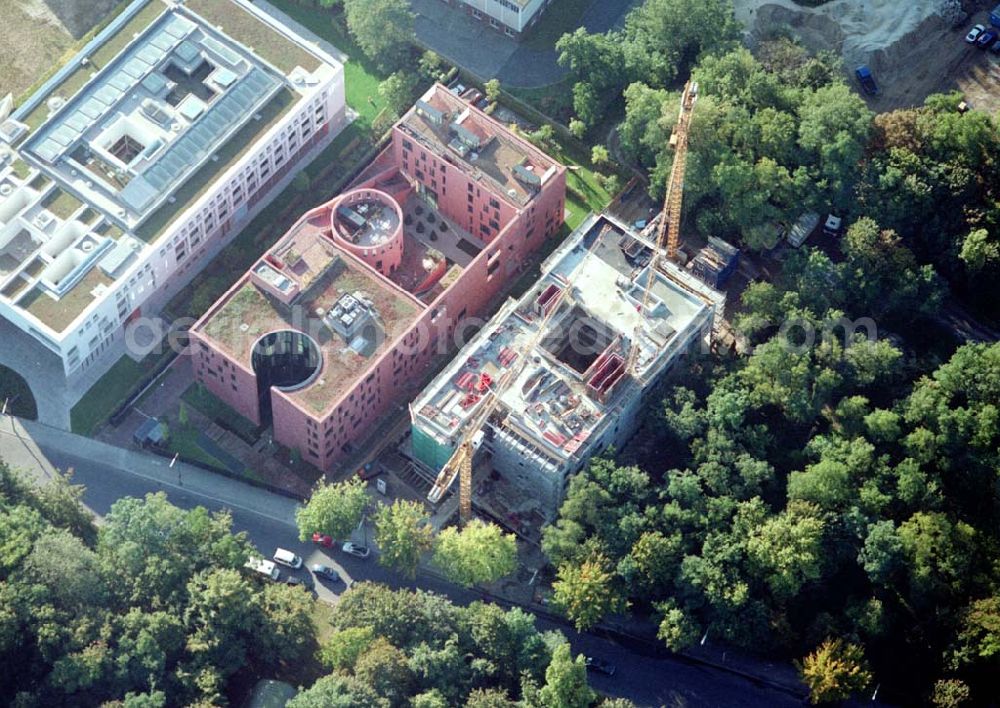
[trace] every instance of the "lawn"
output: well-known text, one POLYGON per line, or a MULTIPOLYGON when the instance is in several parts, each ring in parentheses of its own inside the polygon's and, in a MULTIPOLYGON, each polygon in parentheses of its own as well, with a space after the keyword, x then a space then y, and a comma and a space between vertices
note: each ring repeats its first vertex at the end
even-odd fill
POLYGON ((541 18, 534 27, 529 30, 521 41, 524 45, 537 50, 543 50, 553 48, 555 44, 562 35, 573 31, 580 26, 582 17, 591 4, 593 0, 554 0, 549 8, 545 10, 541 18))
POLYGON ((197 442, 198 431, 181 426, 173 426, 170 430, 170 436, 166 446, 170 451, 179 454, 185 461, 193 461, 220 469, 225 469, 226 465, 205 451, 197 442))
POLYGON ((35 421, 37 417, 37 407, 32 393, 25 379, 13 370, 0 364, 0 411, 6 406, 7 414, 35 421))
POLYGON ((97 381, 79 402, 71 410, 71 428, 74 433, 89 436, 106 421, 119 405, 128 397, 133 394, 144 378, 150 375, 169 355, 168 351, 160 355, 150 354, 139 363, 127 356, 122 356, 101 379, 97 381))
POLYGON ((573 96, 572 91, 574 82, 572 78, 568 76, 561 81, 548 86, 537 88, 512 88, 506 89, 517 98, 527 103, 551 118, 563 123, 568 123, 573 116, 573 96))
POLYGON ((231 429, 252 438, 257 438, 257 426, 210 392, 205 386, 199 383, 193 383, 181 396, 182 401, 212 420, 220 420, 231 429))
POLYGON ((375 117, 386 105, 379 95, 377 89, 383 77, 374 67, 347 31, 344 22, 342 13, 336 14, 329 10, 314 6, 300 4, 292 0, 270 0, 271 4, 350 56, 344 68, 346 99, 348 104, 361 115, 361 123, 370 128, 375 117))

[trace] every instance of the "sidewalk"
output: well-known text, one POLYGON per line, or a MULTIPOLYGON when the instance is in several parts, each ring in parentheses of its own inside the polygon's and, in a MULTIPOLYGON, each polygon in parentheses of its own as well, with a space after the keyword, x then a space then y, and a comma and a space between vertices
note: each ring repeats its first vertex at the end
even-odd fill
POLYGON ((124 449, 32 422, 0 415, 0 456, 16 468, 22 468, 41 480, 51 477, 53 469, 38 448, 42 446, 67 454, 88 459, 95 464, 114 469, 166 486, 186 490, 224 505, 257 514, 280 522, 294 525, 294 514, 299 502, 180 462, 170 468, 170 461, 141 451, 124 449))

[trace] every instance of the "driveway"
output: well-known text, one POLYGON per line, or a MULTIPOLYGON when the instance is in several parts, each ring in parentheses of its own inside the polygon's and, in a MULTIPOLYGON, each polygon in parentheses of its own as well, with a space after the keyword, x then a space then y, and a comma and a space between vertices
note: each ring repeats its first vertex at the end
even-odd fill
MULTIPOLYGON (((411 6, 416 14, 415 29, 419 40, 442 56, 485 81, 496 76, 507 87, 530 88, 545 86, 559 82, 568 72, 557 64, 558 53, 553 48, 535 49, 519 43, 490 28, 487 22, 477 21, 463 11, 440 0, 411 0, 411 6)), ((602 32, 621 23, 626 14, 640 0, 621 0, 615 3, 604 0, 592 0, 578 22, 590 32, 602 32)), ((546 13, 557 13, 561 11, 561 0, 556 0, 546 13)))

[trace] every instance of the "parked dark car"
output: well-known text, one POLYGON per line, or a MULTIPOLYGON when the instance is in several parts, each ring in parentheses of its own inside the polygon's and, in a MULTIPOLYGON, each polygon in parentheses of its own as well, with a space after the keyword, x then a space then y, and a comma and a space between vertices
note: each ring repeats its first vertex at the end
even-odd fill
POLYGON ((287 585, 294 586, 300 586, 310 590, 313 586, 313 582, 310 576, 301 577, 294 575, 289 575, 285 581, 287 585))
POLYGON ((989 28, 980 35, 976 40, 976 46, 981 49, 986 49, 992 46, 1000 37, 1000 32, 993 28, 989 28))
POLYGON ((615 675, 616 671, 615 665, 601 659, 593 657, 586 657, 586 666, 587 670, 605 675, 610 677, 615 675))
POLYGON ((311 568, 312 572, 317 576, 333 582, 336 582, 340 580, 339 573, 332 567, 321 564, 314 564, 311 568))

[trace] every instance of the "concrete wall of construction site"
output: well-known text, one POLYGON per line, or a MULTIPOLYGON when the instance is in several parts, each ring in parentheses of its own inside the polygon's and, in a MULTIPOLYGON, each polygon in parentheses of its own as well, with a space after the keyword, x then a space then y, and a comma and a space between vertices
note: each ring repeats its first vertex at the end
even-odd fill
POLYGON ((498 431, 494 438, 493 445, 492 467, 510 483, 522 490, 538 502, 541 511, 550 521, 555 519, 564 492, 564 482, 568 474, 565 470, 543 465, 527 456, 513 441, 498 431))

